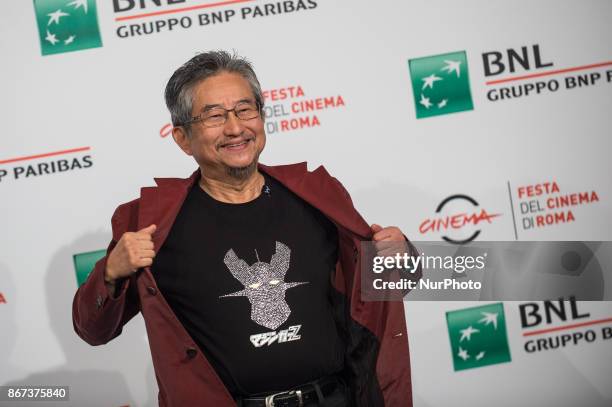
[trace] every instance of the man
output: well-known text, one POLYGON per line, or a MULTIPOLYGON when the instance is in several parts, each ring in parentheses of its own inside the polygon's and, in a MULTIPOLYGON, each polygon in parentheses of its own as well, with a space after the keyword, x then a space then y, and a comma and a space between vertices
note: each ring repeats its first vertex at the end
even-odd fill
POLYGON ((221 51, 196 55, 173 74, 166 87, 166 102, 172 116, 174 140, 183 151, 197 161, 199 169, 186 179, 156 179, 157 187, 142 188, 140 198, 118 207, 112 219, 113 237, 106 254, 74 296, 73 323, 79 336, 92 345, 104 344, 120 334, 123 326, 140 310, 145 320, 158 384, 160 406, 383 406, 400 407, 412 405, 408 347, 402 302, 363 302, 360 297, 360 241, 374 240, 379 244, 406 240, 397 227, 368 226, 354 208, 346 189, 322 167, 309 173, 305 163, 271 167, 257 163, 266 142, 261 87, 249 62, 221 51))

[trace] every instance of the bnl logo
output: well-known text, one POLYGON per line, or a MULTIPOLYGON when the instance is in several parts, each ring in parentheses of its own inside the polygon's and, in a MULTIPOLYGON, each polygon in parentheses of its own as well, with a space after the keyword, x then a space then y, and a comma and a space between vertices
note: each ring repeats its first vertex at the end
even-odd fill
POLYGON ((417 118, 423 118, 474 109, 471 95, 466 53, 462 51, 408 60, 411 78, 417 118))
POLYGON ((96 263, 106 254, 106 250, 91 251, 93 252, 78 253, 73 255, 73 259, 75 270, 77 282, 78 286, 80 286, 85 282, 92 271, 96 263))
POLYGON ((446 316, 454 369, 456 371, 509 362, 511 358, 507 335, 503 303, 496 303, 487 305, 447 312, 446 316))
MULTIPOLYGON (((408 60, 416 111, 416 115, 418 119, 474 109, 470 87, 469 73, 466 55, 465 51, 456 52, 413 59, 408 60)), ((535 44, 529 47, 524 45, 518 49, 511 48, 503 51, 490 51, 481 53, 484 75, 487 78, 505 73, 512 73, 552 67, 553 62, 543 62, 539 45, 535 44)))
POLYGON ((102 47, 102 43, 99 30, 95 0, 33 0, 35 9, 42 55, 56 54, 92 48, 102 47))

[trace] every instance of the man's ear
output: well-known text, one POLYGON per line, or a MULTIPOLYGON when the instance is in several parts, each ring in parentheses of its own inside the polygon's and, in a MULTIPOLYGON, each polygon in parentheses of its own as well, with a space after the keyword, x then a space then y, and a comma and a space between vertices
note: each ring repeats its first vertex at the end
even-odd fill
POLYGON ((177 145, 184 151, 187 155, 192 156, 191 146, 189 137, 183 127, 174 127, 172 130, 172 136, 177 145))

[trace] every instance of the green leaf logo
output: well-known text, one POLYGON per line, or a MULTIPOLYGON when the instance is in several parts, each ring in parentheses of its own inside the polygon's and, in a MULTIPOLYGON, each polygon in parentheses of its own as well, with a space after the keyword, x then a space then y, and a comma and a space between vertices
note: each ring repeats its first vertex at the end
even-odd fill
POLYGON ((42 56, 99 47, 102 46, 97 17, 97 13, 95 0, 34 0, 34 6, 37 20, 42 56))
POLYGON ((81 253, 73 255, 73 260, 76 274, 77 282, 78 286, 80 286, 86 281, 88 276, 92 272, 96 262, 102 258, 106 254, 106 250, 99 250, 96 251, 81 253))
POLYGON ((408 60, 411 78, 417 118, 422 118, 469 110, 473 110, 473 104, 470 89, 467 60, 465 51, 457 52, 408 60))
POLYGON ((511 361, 511 357, 508 343, 504 312, 502 303, 493 304, 460 310, 447 312, 446 317, 452 352, 454 369, 456 371, 502 363, 511 361))

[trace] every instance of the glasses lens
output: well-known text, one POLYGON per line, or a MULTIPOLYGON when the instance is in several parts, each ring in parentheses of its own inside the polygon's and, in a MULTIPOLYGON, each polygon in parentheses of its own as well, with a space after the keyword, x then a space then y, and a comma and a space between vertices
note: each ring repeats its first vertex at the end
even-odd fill
POLYGON ((214 108, 216 109, 211 109, 204 113, 202 119, 205 125, 209 126, 213 126, 222 125, 225 121, 226 110, 218 108, 220 109, 214 108))
POLYGON ((242 120, 247 120, 256 118, 259 114, 256 104, 248 102, 249 103, 240 103, 235 107, 235 111, 238 118, 242 120))

